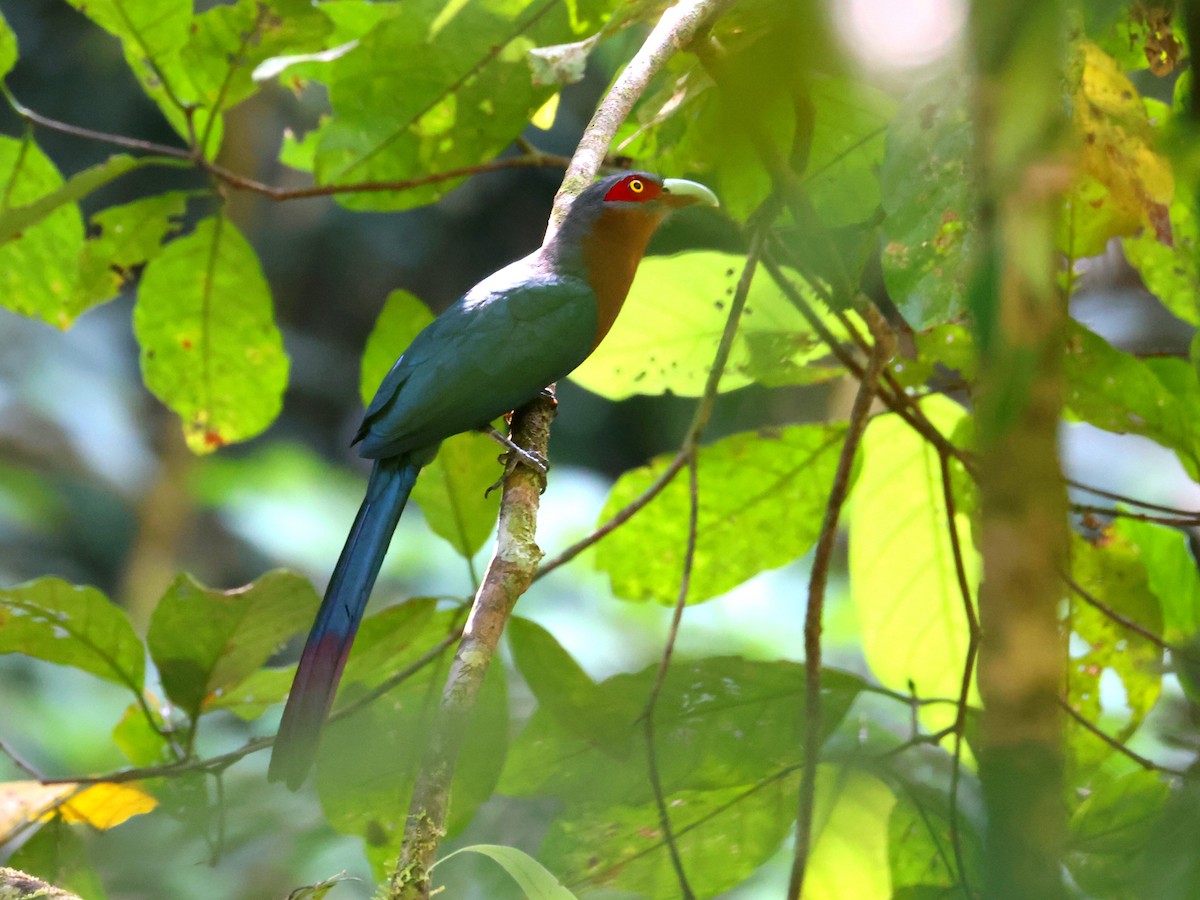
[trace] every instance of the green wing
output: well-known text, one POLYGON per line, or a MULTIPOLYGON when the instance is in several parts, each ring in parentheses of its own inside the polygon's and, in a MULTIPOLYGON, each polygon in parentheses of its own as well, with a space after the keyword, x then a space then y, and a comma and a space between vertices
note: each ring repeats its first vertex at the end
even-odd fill
POLYGON ((486 425, 499 416, 531 400, 543 388, 567 375, 591 353, 597 329, 597 310, 594 292, 582 279, 541 273, 526 259, 509 266, 477 285, 421 332, 385 378, 368 409, 356 439, 361 441, 360 454, 371 459, 431 448, 449 436, 486 425))

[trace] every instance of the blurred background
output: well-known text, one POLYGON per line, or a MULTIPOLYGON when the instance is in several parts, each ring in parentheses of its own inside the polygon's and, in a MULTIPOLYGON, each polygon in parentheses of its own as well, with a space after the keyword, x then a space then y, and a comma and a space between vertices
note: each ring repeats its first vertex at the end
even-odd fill
MULTIPOLYGON (((154 603, 177 573, 186 570, 211 587, 234 588, 278 566, 298 570, 322 589, 361 497, 367 467, 348 446, 361 414, 358 385, 362 349, 388 291, 405 287, 438 312, 484 275, 538 246, 561 173, 548 167, 477 175, 434 207, 399 213, 350 213, 326 198, 276 203, 248 193, 231 194, 229 210, 262 259, 291 363, 290 385, 280 419, 261 437, 198 460, 183 445, 178 422, 143 388, 130 321, 132 292, 88 313, 66 334, 0 309, 0 583, 10 585, 47 574, 98 587, 126 609, 141 629, 154 603)), ((359 841, 332 834, 309 797, 267 788, 263 753, 238 764, 240 800, 260 821, 243 818, 218 855, 208 841, 214 823, 180 817, 170 829, 131 823, 91 838, 93 859, 161 858, 162 867, 104 866, 111 897, 275 896, 281 883, 313 881, 342 869, 367 874, 359 841)), ((176 138, 127 69, 116 42, 60 0, 0 0, 0 10, 18 36, 22 57, 7 82, 19 101, 43 115, 84 127, 166 143, 176 138)), ((551 446, 553 469, 539 524, 539 542, 550 556, 593 529, 613 478, 656 454, 674 450, 690 419, 694 401, 669 397, 608 401, 565 382, 551 446)), ((121 765, 108 733, 127 703, 123 693, 78 673, 17 657, 0 657, 0 737, 45 774, 63 777, 121 765)), ((547 626, 594 677, 637 669, 658 657, 670 611, 619 602, 585 559, 538 583, 517 610, 547 626)), ((686 612, 680 652, 801 659, 804 560, 686 612)), ((855 0, 835 5, 840 33, 874 81, 899 95, 937 57, 958 53, 965 7, 950 0, 911 5, 855 0)), ((1172 505, 1200 507, 1200 493, 1170 454, 1148 441, 1105 434, 1079 424, 1065 426, 1065 461, 1080 480, 1172 505)), ((1185 354, 1192 330, 1152 301, 1116 252, 1090 262, 1076 314, 1121 347, 1185 354)), ((316 123, 323 99, 315 90, 297 96, 275 86, 230 113, 222 165, 275 186, 304 185, 307 178, 274 162, 284 128, 301 134, 316 123)), ((401 523, 374 603, 423 595, 467 599, 473 589, 468 567, 410 512, 401 523)), ((720 398, 709 438, 770 423, 824 420, 848 404, 841 385, 775 390, 747 388, 720 398)), ((642 35, 627 33, 601 45, 583 82, 565 89, 553 128, 525 135, 541 150, 568 156, 615 69, 642 35)), ((721 217, 691 211, 675 218, 654 240, 652 254, 687 247, 741 248, 737 226, 721 217)), ((141 170, 85 199, 85 214, 162 189, 200 187, 198 175, 141 170)), ((106 159, 110 146, 41 130, 37 141, 66 175, 106 159)), ((831 664, 863 668, 851 643, 852 614, 834 582, 827 622, 831 664)), ((250 726, 231 719, 209 730, 210 751, 274 729, 279 711, 250 726)), ((463 862, 454 896, 493 896, 486 864, 463 862)), ((766 896, 778 872, 737 892, 737 897, 766 896)), ((0 132, 19 135, 23 123, 0 109, 0 132)), ((512 813, 499 805, 481 815, 479 829, 512 813)), ((504 826, 516 834, 537 827, 533 819, 510 818, 504 826)), ((0 755, 0 781, 21 775, 0 755)), ((343 894, 370 896, 366 883, 343 894)))

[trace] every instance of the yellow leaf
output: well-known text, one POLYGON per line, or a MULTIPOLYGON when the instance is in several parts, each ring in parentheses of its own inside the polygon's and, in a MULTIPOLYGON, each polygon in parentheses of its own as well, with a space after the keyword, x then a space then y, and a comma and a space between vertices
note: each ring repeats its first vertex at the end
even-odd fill
POLYGON ((1141 96, 1112 57, 1091 42, 1081 44, 1081 75, 1073 97, 1074 125, 1081 144, 1079 176, 1068 198, 1061 245, 1073 257, 1099 254, 1109 238, 1135 235, 1147 228, 1162 244, 1172 244, 1169 209, 1174 193, 1174 177, 1168 160, 1154 149, 1154 132, 1141 96))
POLYGON ((154 809, 158 802, 139 787, 132 785, 102 784, 84 788, 72 783, 44 785, 34 781, 0 783, 0 834, 9 833, 12 829, 29 822, 48 819, 56 814, 61 814, 66 822, 85 823, 102 830, 115 827, 134 815, 146 813, 154 809))
POLYGON ((549 130, 553 125, 557 112, 560 94, 555 92, 542 106, 533 116, 531 121, 534 126, 542 130, 549 130))

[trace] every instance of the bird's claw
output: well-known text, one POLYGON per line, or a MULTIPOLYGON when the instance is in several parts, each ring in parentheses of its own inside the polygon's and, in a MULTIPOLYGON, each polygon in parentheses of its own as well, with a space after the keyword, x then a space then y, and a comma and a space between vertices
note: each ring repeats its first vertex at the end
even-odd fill
POLYGON ((541 492, 545 491, 545 477, 548 471, 549 464, 547 458, 535 451, 530 451, 513 444, 508 452, 498 457, 498 461, 503 461, 506 469, 499 479, 485 490, 485 498, 501 487, 507 478, 515 471, 517 467, 523 465, 533 470, 543 478, 541 492))

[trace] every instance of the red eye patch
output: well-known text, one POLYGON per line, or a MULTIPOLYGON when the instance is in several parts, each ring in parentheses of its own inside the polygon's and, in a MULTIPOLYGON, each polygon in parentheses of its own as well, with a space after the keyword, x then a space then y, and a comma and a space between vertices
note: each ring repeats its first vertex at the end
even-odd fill
POLYGON ((658 197, 661 193, 661 188, 659 184, 641 175, 630 175, 616 183, 605 195, 604 200, 609 201, 643 202, 658 197))

